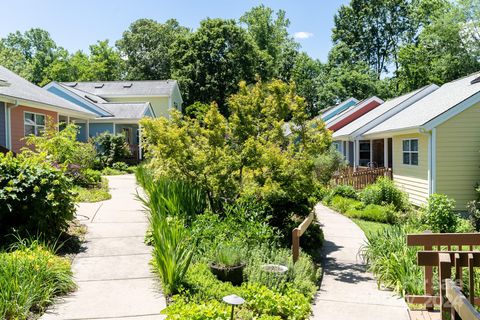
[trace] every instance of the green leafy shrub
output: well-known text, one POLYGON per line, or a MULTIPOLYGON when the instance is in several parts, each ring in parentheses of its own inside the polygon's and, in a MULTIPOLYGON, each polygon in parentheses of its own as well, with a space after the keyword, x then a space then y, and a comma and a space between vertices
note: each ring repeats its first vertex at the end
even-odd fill
POLYGON ((112 169, 118 170, 119 171, 128 172, 129 168, 129 166, 124 162, 116 162, 112 164, 112 169))
POLYGON ((334 172, 341 169, 345 168, 347 164, 342 155, 332 147, 329 152, 321 155, 316 158, 314 162, 315 167, 315 171, 316 177, 320 183, 324 185, 328 185, 331 179, 334 172))
POLYGON ((95 144, 97 148, 97 164, 101 169, 105 167, 111 167, 114 163, 123 161, 124 160, 131 155, 130 149, 127 143, 126 144, 125 136, 121 134, 116 134, 116 135, 106 132, 104 132, 95 138, 95 144))
POLYGON ((45 130, 41 136, 37 136, 31 135, 25 138, 26 145, 32 147, 32 149, 24 148, 22 152, 31 153, 42 156, 49 162, 58 164, 62 167, 73 164, 82 169, 92 168, 95 160, 96 155, 95 146, 91 143, 84 143, 77 141, 77 135, 80 128, 74 124, 68 124, 61 131, 55 122, 49 117, 46 122, 46 126, 45 130))
POLYGON ((423 294, 423 269, 417 265, 416 260, 417 248, 407 246, 405 241, 407 233, 411 233, 415 231, 401 226, 393 226, 389 228, 383 228, 378 232, 374 232, 367 234, 367 242, 365 246, 362 250, 362 255, 368 263, 369 270, 374 273, 379 284, 384 284, 385 286, 394 290, 402 295, 409 294, 423 294))
POLYGON ((4 155, 0 153, 0 235, 15 232, 22 234, 41 234, 48 237, 55 237, 67 228, 68 223, 73 217, 75 211, 74 202, 74 195, 71 189, 72 185, 62 172, 46 163, 20 156, 15 158, 10 154, 4 155))
POLYGON ((471 201, 467 203, 467 208, 469 215, 469 219, 474 227, 476 231, 480 231, 480 187, 478 184, 475 189, 477 193, 477 199, 471 201))
POLYGON ((200 263, 192 266, 188 272, 184 289, 182 291, 182 296, 173 296, 173 302, 162 313, 168 314, 168 319, 190 319, 187 315, 192 315, 194 319, 217 319, 211 317, 218 316, 220 320, 225 318, 224 311, 230 309, 224 304, 219 304, 222 298, 227 295, 236 294, 242 297, 246 300, 245 304, 236 308, 236 318, 243 319, 307 319, 310 314, 310 302, 311 298, 304 295, 291 287, 286 287, 284 293, 270 289, 265 286, 258 283, 244 283, 241 287, 236 287, 229 283, 218 281, 211 272, 206 264, 200 263), (211 315, 206 309, 212 307, 211 315), (198 312, 199 316, 196 318, 194 311, 198 312))
POLYGON ((370 204, 360 209, 354 207, 349 209, 345 211, 345 215, 351 218, 356 218, 364 220, 371 221, 386 223, 394 223, 396 214, 395 209, 392 204, 383 206, 372 204, 370 204))
POLYGON ((352 186, 348 185, 336 185, 330 192, 326 197, 324 200, 327 204, 330 203, 332 199, 336 196, 341 196, 339 197, 354 199, 358 199, 358 194, 357 192, 352 186))
POLYGON ((101 172, 98 171, 93 169, 87 168, 88 169, 80 170, 72 175, 72 170, 67 170, 71 174, 66 174, 70 177, 71 177, 74 182, 74 184, 83 187, 88 187, 92 188, 97 186, 100 184, 101 180, 101 172))
POLYGON ((366 205, 357 200, 351 198, 347 198, 339 195, 336 195, 331 198, 329 205, 335 210, 339 212, 344 213, 348 211, 348 210, 357 209, 362 210, 365 206, 366 205))
POLYGON ((375 205, 391 204, 394 206, 396 211, 403 211, 407 210, 409 206, 406 194, 396 187, 394 183, 391 179, 384 177, 380 177, 375 183, 364 188, 360 194, 360 200, 366 204, 377 204, 375 205))
POLYGON ((68 293, 75 288, 70 265, 70 261, 66 258, 57 257, 51 249, 41 244, 37 241, 21 241, 14 246, 12 251, 0 253, 0 319, 29 319, 31 312, 43 312, 47 306, 52 303, 55 296, 68 293))
POLYGON ((455 201, 449 198, 445 195, 439 194, 432 194, 428 199, 427 205, 423 210, 423 219, 425 224, 430 227, 432 232, 448 233, 455 232, 458 222, 459 215, 455 211, 455 201))

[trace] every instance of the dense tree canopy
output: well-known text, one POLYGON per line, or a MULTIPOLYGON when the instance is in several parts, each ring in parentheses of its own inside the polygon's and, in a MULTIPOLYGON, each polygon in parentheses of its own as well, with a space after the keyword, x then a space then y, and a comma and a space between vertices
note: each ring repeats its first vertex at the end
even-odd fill
POLYGON ((183 90, 183 98, 187 105, 196 101, 207 103, 214 101, 218 104, 222 114, 227 114, 226 103, 226 98, 238 90, 238 83, 243 80, 251 83, 255 78, 257 67, 261 64, 256 45, 248 35, 245 30, 238 26, 234 20, 214 19, 207 19, 202 21, 200 27, 194 32, 178 40, 172 48, 172 54, 173 78, 179 80, 183 90))
POLYGON ((55 43, 47 31, 36 28, 22 33, 17 31, 0 40, 0 64, 39 85, 53 81, 75 81, 132 79, 142 80, 174 78, 178 80, 189 116, 202 119, 207 111, 205 105, 216 102, 222 115, 228 115, 227 98, 238 91, 238 84, 242 81, 251 86, 258 78, 266 82, 277 79, 295 83, 296 93, 305 98, 305 112, 310 117, 314 117, 324 108, 350 97, 361 99, 376 95, 384 99, 413 90, 430 83, 441 84, 480 70, 480 2, 476 0, 351 0, 348 4, 341 6, 334 18, 332 37, 333 45, 326 62, 316 60, 300 50, 300 46, 289 33, 290 22, 284 10, 275 11, 263 5, 256 6, 243 14, 239 20, 205 19, 200 22, 200 27, 194 30, 181 26, 175 19, 159 22, 149 19, 135 20, 113 47, 107 40, 91 45, 88 52, 79 51, 71 53, 55 43))
POLYGON ((128 79, 143 79, 150 80, 171 78, 172 68, 172 61, 170 51, 174 42, 179 38, 184 36, 188 33, 188 29, 182 26, 174 19, 167 20, 164 24, 150 19, 139 19, 130 25, 127 31, 124 32, 122 38, 116 43, 126 60, 126 70, 128 79))

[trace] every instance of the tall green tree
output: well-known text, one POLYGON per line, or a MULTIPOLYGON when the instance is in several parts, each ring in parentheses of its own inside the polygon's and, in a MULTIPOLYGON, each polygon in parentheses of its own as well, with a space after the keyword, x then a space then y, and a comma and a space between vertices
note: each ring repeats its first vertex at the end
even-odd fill
POLYGON ((263 5, 251 8, 248 12, 243 14, 239 21, 245 26, 250 36, 252 37, 259 48, 268 57, 267 64, 264 74, 261 74, 262 78, 269 79, 273 77, 287 81, 290 79, 291 73, 295 63, 295 59, 299 46, 289 34, 287 29, 291 23, 286 17, 286 13, 283 9, 276 12, 272 9, 263 5))
POLYGON ((330 51, 328 61, 317 80, 318 108, 320 110, 324 108, 338 103, 351 97, 354 97, 361 100, 369 97, 375 95, 385 98, 389 96, 387 84, 385 80, 379 80, 376 73, 366 62, 360 61, 354 61, 355 54, 353 50, 343 44, 339 44, 330 51))
POLYGON ((389 65, 393 64, 396 70, 396 64, 399 46, 403 43, 411 43, 418 27, 418 25, 411 14, 413 10, 412 1, 406 0, 352 0, 350 4, 341 6, 334 18, 334 27, 332 37, 335 44, 342 42, 351 48, 357 60, 365 62, 376 72, 378 79, 382 73, 387 73, 389 65))
POLYGON ((323 66, 320 61, 313 59, 305 53, 299 53, 296 58, 294 66, 291 73, 291 79, 296 85, 297 94, 305 98, 306 102, 306 111, 310 118, 319 114, 319 101, 318 90, 317 90, 319 78, 322 73, 323 66))
POLYGON ((190 105, 197 101, 205 103, 217 102, 223 115, 229 114, 226 104, 227 97, 236 92, 240 81, 253 82, 259 62, 258 50, 255 44, 247 34, 245 30, 236 24, 235 20, 213 19, 207 19, 202 21, 198 29, 185 37, 178 39, 172 48, 172 56, 173 78, 180 81, 182 95, 186 105, 190 105))
POLYGON ((103 41, 98 41, 97 43, 90 46, 90 54, 89 58, 90 62, 90 66, 91 80, 105 80, 103 81, 119 80, 123 78, 124 72, 124 62, 121 57, 119 51, 109 45, 108 39, 103 41))
POLYGON ((126 65, 127 77, 130 79, 144 79, 151 80, 171 78, 172 65, 170 50, 173 44, 178 38, 183 36, 188 33, 188 29, 182 26, 174 19, 167 20, 164 24, 150 19, 139 19, 131 24, 128 30, 124 32, 122 38, 117 43, 118 48, 126 59, 126 65))
POLYGON ((31 75, 28 79, 37 84, 40 84, 44 78, 44 73, 46 69, 51 64, 62 54, 62 48, 58 47, 47 31, 38 28, 34 28, 22 33, 19 31, 8 34, 6 38, 2 40, 4 47, 21 53, 31 67, 31 75))
POLYGON ((32 67, 30 63, 26 58, 21 51, 11 48, 5 46, 0 39, 0 65, 5 67, 15 73, 29 80, 31 80, 32 71, 32 67))
POLYGON ((419 35, 417 43, 405 45, 399 51, 399 68, 397 81, 401 92, 410 91, 433 82, 439 85, 480 70, 480 2, 473 0, 461 0, 456 3, 452 3, 435 14, 430 24, 426 25, 419 35))

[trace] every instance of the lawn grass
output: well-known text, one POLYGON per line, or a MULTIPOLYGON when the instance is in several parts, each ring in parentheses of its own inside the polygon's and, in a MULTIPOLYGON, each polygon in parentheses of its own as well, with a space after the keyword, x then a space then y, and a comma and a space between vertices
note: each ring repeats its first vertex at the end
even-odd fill
POLYGON ((378 232, 387 228, 392 228, 392 225, 384 223, 368 221, 363 220, 359 219, 352 219, 362 230, 367 236, 371 234, 378 233, 378 232))
POLYGON ((74 190, 77 194, 76 198, 76 202, 97 202, 111 199, 111 195, 109 192, 108 181, 106 178, 102 178, 102 181, 99 187, 91 188, 87 188, 76 186, 75 185, 74 190))

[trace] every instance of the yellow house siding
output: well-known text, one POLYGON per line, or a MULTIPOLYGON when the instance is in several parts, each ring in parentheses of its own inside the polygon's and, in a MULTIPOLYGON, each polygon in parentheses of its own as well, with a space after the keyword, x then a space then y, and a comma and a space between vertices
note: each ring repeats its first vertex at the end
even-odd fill
POLYGON ((436 146, 436 193, 440 193, 445 194, 456 200, 457 210, 465 210, 466 203, 476 198, 474 189, 474 185, 480 181, 480 102, 443 123, 436 128, 437 141, 436 146))
POLYGON ((107 101, 116 102, 150 102, 151 105, 157 117, 163 116, 165 117, 169 117, 169 97, 147 97, 139 96, 137 97, 109 97, 107 101))
POLYGON ((397 186, 407 193, 411 202, 416 205, 421 205, 425 203, 429 193, 428 170, 428 136, 421 134, 409 134, 405 135, 393 136, 393 179, 397 186), (403 165, 403 155, 402 144, 404 139, 418 139, 418 165, 403 165))

